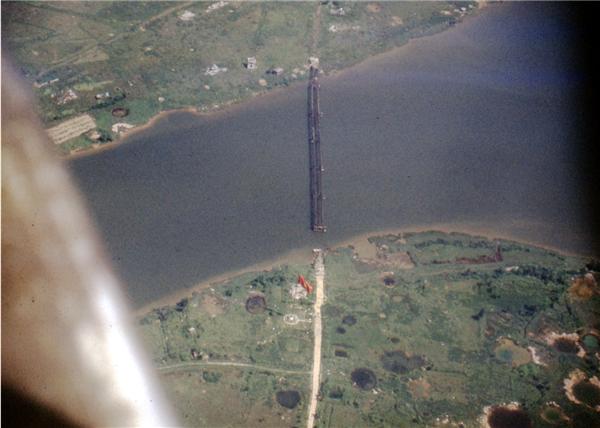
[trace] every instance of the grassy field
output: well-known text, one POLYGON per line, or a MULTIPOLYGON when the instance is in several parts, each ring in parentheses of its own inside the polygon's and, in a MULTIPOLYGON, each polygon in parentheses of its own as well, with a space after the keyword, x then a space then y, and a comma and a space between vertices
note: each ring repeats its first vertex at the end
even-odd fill
MULTIPOLYGON (((589 386, 588 404, 572 402, 565 393, 564 380, 577 369, 588 379, 598 372, 600 294, 594 265, 586 265, 585 260, 514 242, 498 241, 456 233, 429 232, 414 234, 380 236, 369 238, 373 250, 360 255, 352 246, 329 251, 325 259, 326 303, 323 307, 323 336, 321 384, 317 423, 321 427, 356 426, 478 426, 486 406, 499 406, 513 402, 535 427, 565 426, 551 418, 569 418, 572 426, 592 426, 600 421, 600 414, 592 409, 600 394, 600 388, 589 386)), ((166 388, 183 422, 188 425, 305 426, 312 354, 312 296, 296 301, 289 295, 299 273, 313 280, 311 266, 288 266, 261 273, 247 274, 197 293, 173 307, 156 308, 140 320, 140 330, 148 343, 166 388), (301 400, 292 410, 282 406, 276 398, 279 391, 298 391, 301 400), (246 307, 247 298, 262 296, 265 300, 264 310, 252 314, 246 307), (294 314, 299 322, 290 324, 285 322, 284 314, 294 314)))
POLYGON ((388 426, 435 425, 436 421, 448 419, 454 425, 474 426, 484 407, 517 401, 528 410, 535 426, 546 426, 538 415, 545 402, 554 401, 574 414, 579 410, 568 401, 562 389, 563 378, 576 367, 591 373, 599 360, 590 354, 590 360, 554 351, 543 339, 549 331, 571 332, 596 326, 597 318, 590 302, 571 301, 567 290, 572 276, 581 272, 583 262, 541 249, 504 241, 496 242, 460 234, 431 233, 414 235, 377 237, 370 240, 378 249, 377 262, 365 261, 350 249, 343 249, 330 253, 326 261, 329 304, 326 308, 324 364, 326 372, 320 426, 344 426, 360 420, 359 425, 388 426), (356 387, 348 377, 355 368, 367 368, 376 375, 377 385, 366 390, 356 387), (530 345, 546 357, 545 366, 534 364, 527 350, 530 345), (399 266, 397 254, 408 255, 415 267, 399 266), (502 260, 493 261, 498 247, 502 260), (349 314, 354 320, 350 323, 343 322, 349 314), (335 356, 338 350, 344 350, 343 357, 335 356))
POLYGON ((198 293, 172 307, 158 308, 140 320, 140 327, 175 406, 184 422, 191 426, 260 425, 272 426, 301 424, 305 420, 312 350, 311 307, 313 299, 295 300, 289 294, 290 285, 295 284, 298 273, 310 277, 308 267, 286 267, 261 274, 247 274, 198 293), (291 410, 277 403, 276 394, 283 391, 298 391, 301 401, 291 410), (264 304, 249 312, 246 300, 258 297, 264 299, 264 304), (290 324, 284 321, 285 314, 294 314, 299 322, 290 324), (223 406, 233 406, 231 411, 223 406))
MULTIPOLYGON (((406 43, 409 39, 445 29, 476 9, 473 2, 383 2, 379 3, 351 2, 217 2, 2 2, 2 29, 3 47, 11 55, 25 77, 34 87, 42 119, 48 128, 74 116, 88 113, 97 121, 98 129, 109 137, 95 143, 99 144, 120 137, 110 130, 114 123, 142 124, 161 111, 190 106, 202 111, 209 111, 306 78, 306 66, 310 55, 319 56, 322 70, 326 73, 352 65, 372 55, 406 43), (116 107, 128 108, 129 116, 122 118, 113 117, 110 112, 116 107), (228 69, 211 77, 204 71, 213 64, 228 69), (257 57, 257 70, 248 70, 243 65, 248 57, 257 57), (266 74, 267 69, 280 66, 284 71, 279 75, 266 74)), ((93 146, 89 136, 84 135, 59 146, 63 153, 93 146)))

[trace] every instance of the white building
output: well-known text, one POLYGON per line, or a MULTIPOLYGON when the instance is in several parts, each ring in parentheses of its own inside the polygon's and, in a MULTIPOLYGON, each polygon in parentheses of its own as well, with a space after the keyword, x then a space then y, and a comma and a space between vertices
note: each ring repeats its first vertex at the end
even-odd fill
POLYGON ((256 57, 248 57, 247 60, 246 64, 245 62, 245 67, 249 70, 254 70, 257 68, 257 64, 256 57))

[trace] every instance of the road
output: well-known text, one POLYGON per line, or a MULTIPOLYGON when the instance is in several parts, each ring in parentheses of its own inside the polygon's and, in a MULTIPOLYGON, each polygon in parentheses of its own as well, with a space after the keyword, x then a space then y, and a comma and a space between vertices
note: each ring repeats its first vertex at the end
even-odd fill
MULTIPOLYGON (((86 54, 102 45, 108 45, 122 38, 127 35, 131 35, 131 31, 123 31, 123 32, 110 36, 104 39, 100 38, 93 40, 91 43, 72 54, 66 56, 51 65, 51 66, 40 71, 37 76, 39 78, 48 73, 59 68, 73 63, 81 58, 86 54)), ((195 2, 189 1, 182 3, 178 3, 174 6, 167 9, 158 14, 138 23, 137 24, 138 31, 143 29, 146 26, 177 11, 192 5, 195 2)), ((53 10, 65 13, 65 11, 63 10, 53 8, 53 10)))
POLYGON ((315 285, 316 291, 316 295, 314 307, 314 340, 313 357, 312 376, 311 395, 308 410, 307 428, 313 428, 315 424, 315 419, 317 408, 317 403, 320 386, 321 356, 322 340, 322 322, 321 307, 325 298, 324 281, 324 277, 325 273, 323 261, 322 251, 319 251, 314 264, 316 280, 315 285))
POLYGON ((311 46, 311 50, 310 55, 318 57, 318 46, 320 37, 321 21, 321 3, 316 1, 316 11, 313 20, 312 39, 311 46))

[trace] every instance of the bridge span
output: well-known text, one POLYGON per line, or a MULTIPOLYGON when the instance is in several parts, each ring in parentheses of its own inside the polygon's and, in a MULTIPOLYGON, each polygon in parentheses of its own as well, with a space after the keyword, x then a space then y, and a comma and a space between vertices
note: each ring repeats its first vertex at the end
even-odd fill
POLYGON ((308 89, 308 131, 309 153, 310 185, 310 213, 311 229, 316 232, 326 232, 326 227, 324 223, 323 210, 323 202, 324 198, 322 190, 322 174, 324 170, 322 165, 320 139, 320 121, 321 115, 319 103, 319 92, 320 86, 318 80, 319 69, 311 65, 310 70, 308 89))

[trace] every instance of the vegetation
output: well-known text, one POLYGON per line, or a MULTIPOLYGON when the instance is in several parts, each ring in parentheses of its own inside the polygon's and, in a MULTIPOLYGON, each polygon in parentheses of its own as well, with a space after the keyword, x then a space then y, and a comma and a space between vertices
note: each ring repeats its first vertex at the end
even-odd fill
POLYGON ((369 241, 378 248, 376 261, 364 260, 351 249, 337 249, 326 258, 328 304, 325 309, 324 371, 331 374, 324 379, 324 398, 319 407, 321 426, 371 425, 376 426, 431 426, 447 417, 452 426, 473 426, 486 405, 517 401, 526 408, 535 426, 545 426, 540 414, 545 402, 556 401, 569 415, 581 410, 568 400, 563 389, 563 380, 572 369, 579 368, 591 375, 598 366, 597 357, 590 353, 583 357, 562 353, 550 347, 545 338, 550 331, 570 333, 595 326, 594 314, 590 312, 591 302, 575 302, 569 297, 568 289, 572 277, 581 274, 584 260, 513 242, 499 241, 453 233, 431 232, 373 237, 369 241), (377 378, 377 387, 365 391, 353 384, 349 374, 358 366, 371 370, 377 378), (397 254, 408 254, 414 264, 413 268, 393 264, 397 254), (355 325, 339 330, 347 313, 358 319, 355 325), (544 365, 534 363, 529 347, 533 347, 541 357, 544 365), (488 262, 499 249, 502 261, 488 262), (341 359, 335 354, 340 348, 346 351, 341 359), (391 275, 396 279, 394 284, 383 280, 391 275), (373 269, 365 270, 368 261, 373 269))
MULTIPOLYGON (((294 2, 290 3, 250 2, 187 3, 165 2, 2 2, 2 27, 3 47, 10 52, 25 78, 35 85, 42 119, 48 127, 79 114, 88 113, 96 119, 99 130, 112 134, 111 125, 124 120, 110 115, 114 106, 129 109, 128 124, 141 124, 160 111, 190 106, 202 111, 210 111, 268 90, 305 79, 308 56, 317 55, 325 73, 348 66, 372 55, 406 43, 409 39, 442 30, 474 10, 474 2, 384 2, 380 3, 348 2, 294 2), (204 71, 214 63, 226 70, 211 77, 204 71), (257 57, 257 70, 248 70, 243 65, 248 57, 257 57), (281 67, 285 71, 281 75, 265 74, 271 67, 281 67), (77 98, 62 102, 69 89, 75 91, 77 98), (320 19, 315 18, 320 7, 320 19)), ((91 146, 91 141, 84 136, 64 144, 63 152, 91 146)))
POLYGON ((270 426, 283 424, 290 425, 300 424, 305 418, 312 350, 312 326, 310 320, 311 300, 296 301, 289 294, 289 287, 296 283, 298 274, 310 275, 306 267, 284 267, 268 272, 244 275, 210 289, 197 292, 173 306, 157 308, 140 319, 140 328, 175 406, 179 411, 182 421, 192 426, 220 426, 225 425, 256 426, 263 424, 270 426), (261 296, 267 304, 264 311, 251 310, 245 302, 254 296, 261 296), (301 321, 296 324, 285 324, 284 315, 289 313, 296 314, 301 321), (223 403, 228 403, 232 408, 223 409, 223 403))
MULTIPOLYGON (((487 406, 494 406, 493 419, 512 412, 540 427, 551 426, 553 416, 598 424, 600 416, 585 402, 596 403, 596 391, 587 379, 598 371, 598 313, 600 292, 581 298, 570 292, 575 279, 585 276, 597 287, 597 273, 587 271, 586 260, 523 244, 455 233, 430 232, 411 234, 378 236, 368 239, 377 251, 367 259, 350 247, 328 251, 325 260, 326 303, 323 307, 323 349, 317 426, 434 426, 447 419, 447 426, 475 426, 487 406), (563 382, 576 369, 584 374, 582 382, 575 384, 575 394, 587 396, 581 405, 568 399, 563 382), (501 405, 516 401, 521 407, 509 410, 501 405), (501 260, 489 261, 499 253, 501 260)), ((191 425, 271 425, 302 426, 305 422, 312 354, 312 296, 294 301, 290 293, 298 274, 314 279, 308 266, 288 266, 261 273, 247 274, 199 292, 173 306, 156 309, 140 319, 140 326, 169 394, 184 423, 191 425), (257 312, 247 310, 246 301, 251 296, 263 296, 267 308, 257 312), (237 410, 214 410, 220 399, 237 410), (239 408, 251 416, 245 422, 239 412, 239 408), (297 315, 293 323, 285 314, 297 315)))

